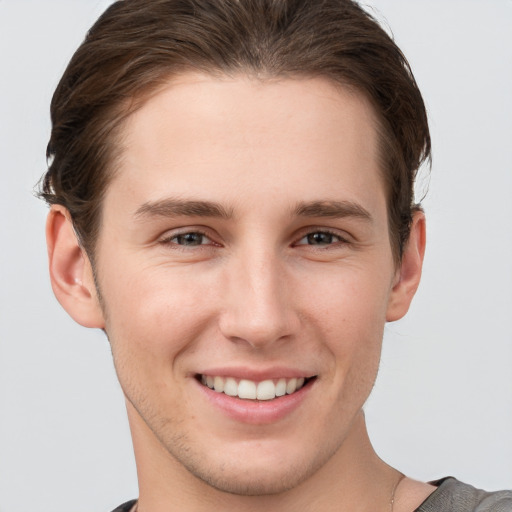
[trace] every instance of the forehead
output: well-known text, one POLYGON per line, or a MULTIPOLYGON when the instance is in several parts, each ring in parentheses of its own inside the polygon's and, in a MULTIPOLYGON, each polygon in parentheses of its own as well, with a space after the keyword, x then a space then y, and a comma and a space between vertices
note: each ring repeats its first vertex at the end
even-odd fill
POLYGON ((260 80, 247 77, 217 77, 189 72, 173 79, 150 98, 126 122, 123 128, 120 167, 106 194, 140 202, 158 201, 168 195, 195 197, 199 194, 203 200, 224 201, 244 207, 256 206, 270 199, 288 195, 291 202, 326 199, 338 200, 340 194, 363 203, 384 195, 383 185, 379 177, 376 121, 373 109, 363 96, 322 78, 260 80))

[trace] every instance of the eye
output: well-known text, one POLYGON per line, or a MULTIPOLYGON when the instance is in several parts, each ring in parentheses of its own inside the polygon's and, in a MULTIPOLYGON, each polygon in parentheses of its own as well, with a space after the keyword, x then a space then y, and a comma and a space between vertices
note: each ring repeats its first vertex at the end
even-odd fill
POLYGON ((302 238, 297 242, 297 245, 327 246, 337 243, 342 243, 346 241, 340 236, 330 232, 326 231, 318 231, 309 233, 302 238))
POLYGON ((195 231, 193 232, 188 232, 182 233, 163 239, 161 243, 166 243, 189 247, 193 247, 198 246, 212 244, 212 240, 203 233, 195 231))

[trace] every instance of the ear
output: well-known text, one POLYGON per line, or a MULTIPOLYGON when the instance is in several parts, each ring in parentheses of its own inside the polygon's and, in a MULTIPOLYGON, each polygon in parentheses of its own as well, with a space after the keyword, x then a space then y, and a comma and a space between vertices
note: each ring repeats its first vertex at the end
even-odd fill
POLYGON ((49 269, 52 288, 58 301, 74 320, 85 327, 105 328, 104 318, 97 294, 91 265, 88 257, 79 243, 73 227, 70 215, 67 209, 59 205, 53 205, 48 215, 46 227, 46 236, 49 260, 49 269))
POLYGON ((395 279, 388 303, 386 319, 389 322, 395 321, 403 317, 407 312, 420 282, 426 242, 426 234, 425 215, 421 210, 414 214, 409 237, 403 253, 401 262, 396 274, 395 279))

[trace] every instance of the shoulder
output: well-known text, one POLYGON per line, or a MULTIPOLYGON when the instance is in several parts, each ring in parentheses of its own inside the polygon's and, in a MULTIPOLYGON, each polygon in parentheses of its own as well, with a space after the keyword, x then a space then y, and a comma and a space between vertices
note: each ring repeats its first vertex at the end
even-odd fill
POLYGON ((437 488, 415 512, 512 512, 512 490, 489 492, 479 489, 467 484, 463 483, 452 477, 450 477, 431 483, 437 487, 437 488))
POLYGON ((131 500, 121 505, 113 510, 112 512, 131 512, 135 505, 137 501, 135 500, 131 500))

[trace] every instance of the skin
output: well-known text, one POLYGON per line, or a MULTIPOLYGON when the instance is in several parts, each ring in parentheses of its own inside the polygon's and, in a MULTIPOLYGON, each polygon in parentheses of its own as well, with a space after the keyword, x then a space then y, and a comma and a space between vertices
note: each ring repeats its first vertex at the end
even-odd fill
MULTIPOLYGON (((320 78, 259 81, 243 77, 221 79, 189 73, 171 81, 127 121, 121 142, 123 149, 119 167, 105 197, 101 229, 96 254, 96 283, 88 259, 77 243, 66 209, 59 206, 51 208, 47 229, 52 284, 57 297, 73 318, 83 325, 107 330, 117 372, 126 399, 138 470, 140 491, 139 510, 154 512, 173 509, 198 512, 221 506, 222 510, 389 510, 389 499, 400 474, 379 460, 369 442, 362 409, 376 378, 385 323, 403 317, 419 283, 425 243, 424 214, 415 214, 410 239, 400 265, 393 260, 388 230, 386 198, 378 164, 376 119, 366 99, 320 78), (217 369, 257 372, 294 371, 315 377, 297 408, 275 421, 242 422, 230 417, 209 402, 195 376, 217 369)), ((424 484, 402 481, 394 511, 419 505, 432 489, 424 484)))

